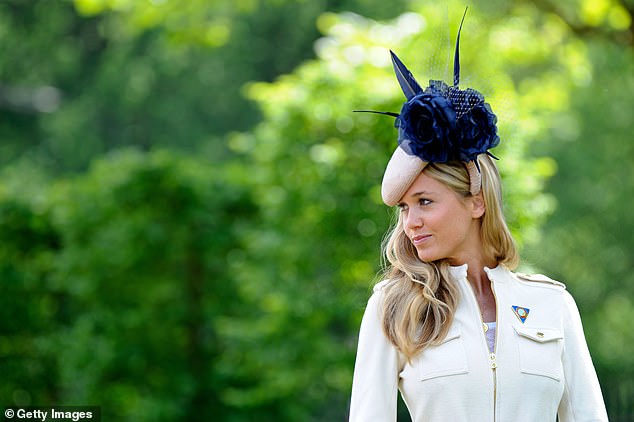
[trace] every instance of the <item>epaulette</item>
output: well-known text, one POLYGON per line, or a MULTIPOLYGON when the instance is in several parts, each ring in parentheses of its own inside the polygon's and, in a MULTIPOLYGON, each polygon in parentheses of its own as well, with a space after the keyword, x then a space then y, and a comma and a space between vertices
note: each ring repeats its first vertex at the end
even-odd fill
POLYGON ((546 283, 566 289, 566 287, 564 283, 554 280, 542 274, 530 274, 516 273, 517 277, 524 281, 537 282, 546 283))

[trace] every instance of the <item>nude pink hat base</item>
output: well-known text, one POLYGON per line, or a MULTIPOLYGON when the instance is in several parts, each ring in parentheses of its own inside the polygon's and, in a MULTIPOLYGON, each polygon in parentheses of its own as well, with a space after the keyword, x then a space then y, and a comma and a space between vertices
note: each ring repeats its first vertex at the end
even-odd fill
POLYGON ((382 198, 384 203, 389 206, 393 206, 397 204, 414 181, 423 170, 428 163, 414 155, 408 155, 399 145, 395 150, 387 165, 383 178, 381 190, 382 198))
MULTIPOLYGON (((424 169, 428 163, 417 156, 408 154, 399 146, 395 150, 387 165, 383 178, 381 190, 382 198, 383 202, 389 206, 394 206, 399 202, 412 184, 424 169)), ((469 173, 470 181, 470 194, 475 195, 481 191, 481 174, 474 161, 464 163, 469 173)))

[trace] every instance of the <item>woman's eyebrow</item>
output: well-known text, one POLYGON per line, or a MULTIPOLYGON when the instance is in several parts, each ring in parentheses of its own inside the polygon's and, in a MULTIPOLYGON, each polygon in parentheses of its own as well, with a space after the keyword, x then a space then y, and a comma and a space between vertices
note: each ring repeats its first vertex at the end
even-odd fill
POLYGON ((414 197, 415 197, 427 195, 433 194, 433 192, 427 191, 420 191, 415 193, 414 193, 409 196, 414 197))

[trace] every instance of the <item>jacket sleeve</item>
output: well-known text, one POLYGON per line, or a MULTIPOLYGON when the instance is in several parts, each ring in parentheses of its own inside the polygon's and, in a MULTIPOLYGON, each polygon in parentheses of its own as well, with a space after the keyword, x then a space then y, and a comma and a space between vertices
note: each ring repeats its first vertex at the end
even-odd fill
POLYGON ((599 383, 585 339, 581 320, 578 309, 572 297, 568 292, 564 290, 564 339, 563 362, 565 382, 564 391, 559 407, 558 413, 560 422, 607 422, 608 418, 599 383))
POLYGON ((397 395, 399 372, 399 354, 396 348, 392 345, 384 334, 382 329, 380 308, 382 295, 378 284, 369 300, 362 320, 359 337, 352 389, 350 415, 349 422, 385 422, 396 421, 397 413, 397 395))

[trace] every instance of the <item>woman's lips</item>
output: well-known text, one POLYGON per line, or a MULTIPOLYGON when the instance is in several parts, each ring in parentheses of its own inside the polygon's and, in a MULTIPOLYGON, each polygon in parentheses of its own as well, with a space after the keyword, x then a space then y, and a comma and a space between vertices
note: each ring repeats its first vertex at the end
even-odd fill
POLYGON ((415 236, 411 239, 413 244, 416 245, 418 245, 424 242, 432 236, 430 235, 418 235, 416 236, 415 236))

